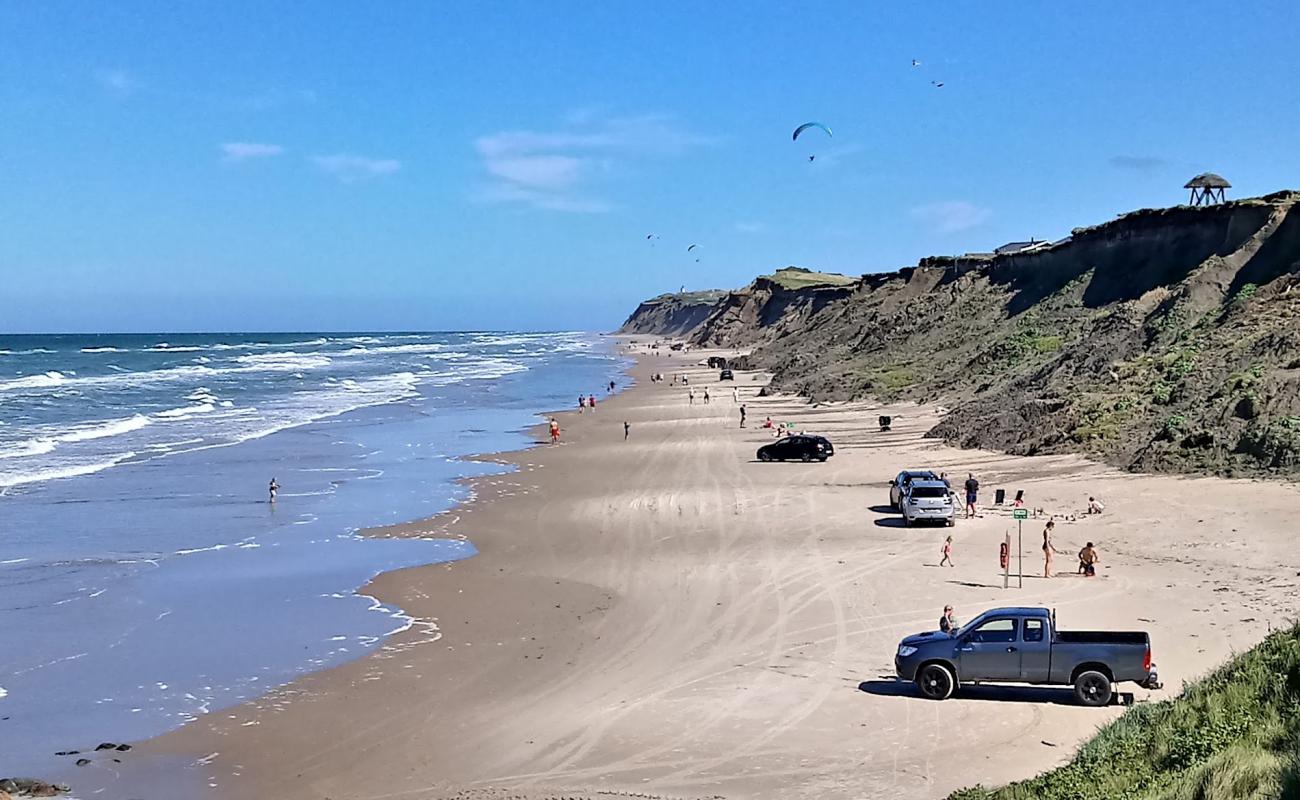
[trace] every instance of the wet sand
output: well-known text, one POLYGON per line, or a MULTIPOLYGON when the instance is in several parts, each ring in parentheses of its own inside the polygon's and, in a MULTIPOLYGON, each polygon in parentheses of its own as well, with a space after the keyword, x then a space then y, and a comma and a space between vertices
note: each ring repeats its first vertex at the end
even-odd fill
POLYGON ((364 591, 422 620, 369 657, 305 678, 252 704, 216 713, 142 747, 138 770, 154 759, 207 760, 197 773, 216 796, 238 798, 591 798, 611 796, 682 798, 935 798, 962 786, 1027 777, 1066 760, 1076 745, 1123 710, 1077 708, 1066 690, 976 687, 947 702, 925 701, 892 678, 892 656, 901 635, 933 628, 945 602, 964 620, 996 605, 1050 605, 1065 628, 1150 629, 1166 692, 1123 687, 1140 700, 1163 697, 1295 615, 1300 576, 1292 533, 1300 493, 1285 484, 1129 475, 1073 457, 1026 458, 954 449, 921 437, 939 417, 934 407, 893 407, 894 429, 881 434, 871 403, 810 406, 797 398, 757 398, 763 375, 735 373, 750 425, 742 430, 729 383, 717 384, 717 371, 692 365, 708 352, 639 358, 636 387, 584 414, 562 414, 563 443, 492 458, 519 466, 517 473, 474 480, 475 499, 448 514, 375 534, 468 536, 481 553, 469 560, 384 574, 364 591), (1026 490, 1029 507, 1057 515, 1058 578, 1042 578, 1041 517, 1024 524, 1024 588, 1003 590, 997 545, 1014 526, 1008 507, 944 528, 906 529, 888 509, 886 482, 901 468, 944 470, 957 483, 975 471, 987 503, 997 487, 1026 490), (754 451, 772 437, 758 425, 768 416, 832 438, 837 453, 828 463, 758 463, 754 451), (685 371, 713 400, 689 406, 685 388, 647 380, 654 371, 685 371), (1097 579, 1077 577, 1073 553, 1091 539, 1103 557, 1097 579), (1091 493, 1106 501, 1105 515, 1077 519, 1091 493), (940 544, 952 532, 956 568, 939 567, 940 544))

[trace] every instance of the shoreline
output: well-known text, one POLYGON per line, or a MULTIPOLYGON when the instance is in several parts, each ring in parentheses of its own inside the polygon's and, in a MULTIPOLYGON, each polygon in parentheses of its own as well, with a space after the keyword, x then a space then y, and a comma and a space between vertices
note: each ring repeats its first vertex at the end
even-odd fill
MULTIPOLYGON (((861 792, 891 791, 903 797, 933 797, 965 785, 1024 777, 1059 762, 1089 732, 1116 712, 1016 703, 1003 715, 981 700, 937 704, 863 689, 888 668, 896 635, 930 627, 931 608, 955 595, 971 615, 1002 593, 973 579, 916 597, 911 562, 924 560, 943 535, 928 530, 902 542, 886 517, 868 524, 861 510, 880 490, 854 473, 871 458, 870 403, 812 407, 792 398, 757 398, 753 373, 737 373, 754 424, 772 410, 830 433, 839 450, 824 479, 797 466, 744 464, 760 431, 735 428, 730 397, 721 396, 709 414, 683 409, 680 387, 648 383, 651 371, 689 371, 712 388, 707 369, 689 366, 708 354, 695 350, 684 359, 635 358, 632 386, 600 402, 594 416, 561 411, 562 445, 469 457, 518 467, 515 471, 467 480, 472 496, 451 510, 424 520, 369 530, 366 535, 470 538, 480 553, 471 559, 386 572, 357 591, 403 608, 416 621, 440 626, 437 638, 408 629, 365 657, 300 679, 260 700, 214 714, 141 746, 142 762, 204 759, 215 796, 496 797, 497 788, 528 798, 638 790, 664 797, 860 796, 861 792), (1020 732, 1007 743, 1039 735, 1069 746, 995 755, 947 756, 951 766, 929 775, 932 755, 959 742, 1006 736, 1007 718, 1020 732), (782 517, 808 501, 819 507, 818 522, 786 538, 754 516, 762 510, 782 517), (895 734, 888 770, 858 739, 865 729, 895 734), (894 593, 870 589, 870 580, 903 572, 894 593), (763 715, 788 703, 787 692, 799 698, 799 713, 763 715), (631 445, 620 452, 623 416, 633 417, 631 445), (815 502, 783 489, 794 478, 808 495, 827 495, 815 502), (795 629, 835 634, 797 641, 786 635, 795 629), (919 742, 930 754, 919 760, 902 748, 919 742), (729 528, 764 529, 754 543, 729 528), (794 741, 750 731, 771 726, 794 741), (729 738, 752 739, 746 748, 728 747, 729 738), (744 698, 750 693, 765 700, 752 710, 744 698), (918 715, 936 724, 919 728, 909 721, 918 715)), ((920 437, 934 411, 908 406, 887 449, 954 462, 1015 474, 1027 461, 1050 475, 1113 484, 1129 481, 1168 483, 1168 478, 1125 475, 1070 457, 1022 458, 950 448, 920 437)), ((1193 649, 1154 632, 1163 675, 1171 687, 1261 637, 1268 618, 1256 610, 1252 622, 1193 649), (1188 663, 1169 666, 1159 654, 1173 653, 1188 663)), ((1124 595, 1144 593, 1130 578, 1092 583, 1062 577, 1051 586, 1052 601, 1072 609, 1104 602, 1097 624, 1136 625, 1124 595), (1099 597, 1074 597, 1088 584, 1103 587, 1099 597)), ((973 538, 1001 539, 1000 519, 988 516, 958 527, 960 555, 973 538)), ((1295 497, 1264 486, 1265 509, 1295 497)), ((1273 610, 1285 607, 1285 585, 1269 588, 1273 610)), ((1113 558, 1121 563, 1129 543, 1111 540, 1113 558)), ((1238 482, 1192 479, 1182 483, 1214 483, 1245 490, 1238 482)))

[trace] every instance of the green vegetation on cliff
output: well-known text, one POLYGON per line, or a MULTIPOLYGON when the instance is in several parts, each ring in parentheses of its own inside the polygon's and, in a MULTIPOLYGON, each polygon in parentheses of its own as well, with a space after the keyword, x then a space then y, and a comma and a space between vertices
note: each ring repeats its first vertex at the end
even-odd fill
POLYGON ((840 274, 817 272, 808 269, 797 267, 788 267, 777 270, 774 274, 765 277, 783 288, 791 290, 820 287, 837 287, 848 286, 856 283, 858 279, 840 274))
POLYGON ((1184 690, 1176 699, 1132 707, 1124 716, 1102 729, 1068 764, 1034 778, 997 789, 977 787, 953 793, 948 800, 1266 800, 1300 800, 1300 625, 1271 634, 1265 641, 1184 690))

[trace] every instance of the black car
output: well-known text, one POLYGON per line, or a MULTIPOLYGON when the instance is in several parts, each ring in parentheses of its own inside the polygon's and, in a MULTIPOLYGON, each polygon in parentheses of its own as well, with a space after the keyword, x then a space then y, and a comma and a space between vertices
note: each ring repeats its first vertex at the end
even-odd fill
POLYGON ((720 381, 727 380, 735 380, 731 369, 725 368, 720 371, 719 378, 720 381))
POLYGON ((764 462, 791 460, 801 460, 805 462, 816 460, 824 462, 835 453, 830 441, 823 436, 800 434, 787 436, 758 449, 757 458, 764 462))

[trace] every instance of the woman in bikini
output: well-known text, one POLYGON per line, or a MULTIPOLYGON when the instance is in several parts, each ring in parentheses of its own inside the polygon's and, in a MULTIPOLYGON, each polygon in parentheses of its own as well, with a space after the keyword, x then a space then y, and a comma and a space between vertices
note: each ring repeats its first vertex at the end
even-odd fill
POLYGON ((1049 519, 1043 532, 1043 542, 1042 547, 1044 559, 1044 578, 1052 578, 1052 568, 1053 558, 1056 551, 1051 540, 1051 536, 1054 529, 1054 519, 1049 519))

